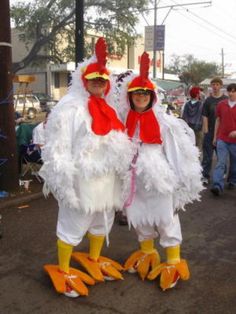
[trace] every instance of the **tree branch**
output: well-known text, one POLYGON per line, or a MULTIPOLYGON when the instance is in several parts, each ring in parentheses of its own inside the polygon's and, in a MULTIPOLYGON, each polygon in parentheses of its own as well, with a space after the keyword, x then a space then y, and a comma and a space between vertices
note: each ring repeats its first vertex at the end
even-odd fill
POLYGON ((22 61, 14 63, 12 69, 13 73, 15 73, 29 65, 33 60, 42 47, 43 46, 50 42, 50 40, 52 40, 57 32, 64 26, 65 26, 75 14, 75 10, 71 10, 73 11, 59 23, 54 27, 48 36, 41 36, 33 45, 29 53, 28 54, 22 61))

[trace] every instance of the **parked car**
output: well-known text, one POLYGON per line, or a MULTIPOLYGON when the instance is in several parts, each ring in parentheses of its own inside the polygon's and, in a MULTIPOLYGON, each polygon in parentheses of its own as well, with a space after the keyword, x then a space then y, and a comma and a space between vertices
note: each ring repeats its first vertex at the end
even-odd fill
POLYGON ((42 111, 39 99, 32 94, 27 94, 25 95, 23 94, 13 95, 14 105, 14 107, 15 111, 19 112, 22 116, 26 116, 30 119, 34 119, 38 113, 42 111))
POLYGON ((43 111, 47 111, 49 109, 51 110, 56 104, 58 101, 53 99, 53 98, 46 94, 44 93, 37 92, 33 93, 33 97, 34 95, 40 103, 41 109, 43 111))
POLYGON ((29 119, 33 119, 36 117, 37 113, 44 111, 51 110, 53 106, 57 103, 57 101, 52 99, 50 96, 44 93, 31 93, 33 94, 29 94, 23 95, 25 94, 14 95, 14 105, 15 111, 19 112, 22 116, 26 115, 29 119))

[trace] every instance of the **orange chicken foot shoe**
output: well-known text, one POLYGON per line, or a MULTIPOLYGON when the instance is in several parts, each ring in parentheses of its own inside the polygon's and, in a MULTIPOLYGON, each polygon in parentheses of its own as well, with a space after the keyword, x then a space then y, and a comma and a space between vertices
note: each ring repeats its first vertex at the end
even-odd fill
POLYGON ((145 240, 141 242, 140 241, 140 245, 141 249, 135 252, 129 257, 125 263, 124 267, 127 271, 131 273, 138 272, 138 273, 142 280, 144 280, 149 272, 151 270, 158 266, 160 263, 160 258, 159 254, 155 248, 154 247, 154 241, 155 240, 151 239, 149 240, 145 240))
POLYGON ((89 248, 89 254, 84 253, 76 252, 72 254, 72 258, 81 264, 87 271, 96 281, 101 282, 105 280, 116 280, 123 279, 121 272, 123 268, 120 264, 108 258, 101 256, 101 252, 105 238, 104 235, 97 235, 88 233, 89 243, 90 243, 89 248))
POLYGON ((95 283, 94 279, 85 273, 74 268, 69 267, 69 273, 66 273, 60 270, 58 265, 45 265, 43 269, 47 272, 51 279, 55 289, 58 293, 65 294, 66 296, 74 298, 79 296, 79 295, 83 296, 87 296, 88 294, 88 289, 86 285, 84 284, 90 285, 94 285, 95 283))
POLYGON ((147 277, 149 280, 153 280, 159 276, 160 274, 160 287, 161 287, 163 291, 167 289, 173 288, 178 283, 176 282, 180 279, 184 280, 188 280, 190 276, 190 274, 188 266, 186 260, 182 259, 181 259, 179 263, 173 264, 163 263, 159 265, 150 272, 147 277))
POLYGON ((156 266, 160 264, 160 257, 157 251, 149 254, 145 253, 140 250, 135 252, 129 257, 125 263, 124 268, 127 271, 131 273, 138 272, 138 273, 142 280, 144 280, 147 276, 150 270, 154 269, 156 266))
POLYGON ((105 280, 118 280, 123 279, 123 277, 121 273, 122 270, 124 270, 122 266, 118 263, 108 258, 101 256, 98 257, 97 260, 93 260, 88 253, 75 252, 73 253, 72 254, 72 259, 76 261, 82 265, 87 271, 96 281, 101 282, 105 280))

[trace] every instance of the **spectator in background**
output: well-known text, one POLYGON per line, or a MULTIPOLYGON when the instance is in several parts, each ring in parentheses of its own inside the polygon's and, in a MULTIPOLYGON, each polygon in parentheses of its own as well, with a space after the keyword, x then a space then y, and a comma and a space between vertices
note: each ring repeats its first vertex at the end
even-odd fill
POLYGON ((47 111, 45 116, 45 120, 37 125, 33 130, 33 144, 36 144, 40 150, 44 145, 45 143, 45 126, 47 122, 48 116, 50 112, 50 111, 51 110, 47 111))
POLYGON ((203 184, 207 185, 209 181, 211 168, 212 164, 212 160, 214 149, 213 143, 215 124, 215 110, 218 103, 223 100, 228 98, 224 95, 221 90, 223 85, 223 81, 219 77, 215 77, 210 81, 212 91, 211 96, 207 97, 203 105, 203 148, 202 146, 203 154, 202 164, 203 172, 203 184))
POLYGON ((219 196, 223 192, 224 186, 224 174, 228 159, 230 156, 230 170, 228 180, 228 186, 231 190, 236 184, 236 83, 228 84, 227 90, 229 98, 222 101, 217 105, 216 112, 216 119, 214 136, 213 143, 217 148, 217 163, 215 168, 213 172, 213 183, 211 191, 214 195, 219 196))
POLYGON ((191 98, 184 106, 182 117, 193 131, 195 132, 196 145, 200 150, 202 146, 202 113, 203 105, 201 101, 200 100, 200 93, 201 91, 199 87, 195 86, 191 88, 189 93, 191 98))
POLYGON ((17 129, 18 126, 23 122, 25 122, 24 116, 23 118, 22 115, 17 111, 15 111, 15 128, 17 129))

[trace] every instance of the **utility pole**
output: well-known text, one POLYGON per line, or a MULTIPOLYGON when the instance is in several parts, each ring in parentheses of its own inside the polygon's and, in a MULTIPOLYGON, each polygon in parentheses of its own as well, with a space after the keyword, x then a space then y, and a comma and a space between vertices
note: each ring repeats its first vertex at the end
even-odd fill
POLYGON ((162 75, 162 80, 164 80, 164 71, 165 57, 165 52, 163 48, 162 54, 162 58, 161 67, 162 71, 161 69, 162 75))
POLYGON ((0 168, 0 190, 14 190, 18 188, 18 169, 16 145, 15 120, 14 117, 13 95, 12 76, 12 51, 11 40, 10 17, 10 11, 9 0, 1 0, 0 21, 0 128, 4 137, 0 139, 0 158, 6 159, 5 165, 0 168))
POLYGON ((222 47, 221 51, 221 55, 222 65, 222 78, 224 78, 224 66, 225 68, 224 61, 224 51, 222 47))
POLYGON ((76 65, 80 62, 82 62, 84 58, 84 0, 75 0, 76 2, 76 8, 75 12, 76 16, 75 18, 76 22, 75 38, 76 50, 75 61, 76 65))
MULTIPOLYGON (((155 0, 154 3, 154 8, 150 9, 153 10, 154 10, 154 15, 153 40, 153 78, 156 78, 156 43, 157 39, 156 36, 157 16, 157 9, 164 9, 169 8, 169 10, 166 16, 161 24, 162 25, 173 8, 178 7, 189 6, 194 5, 207 4, 211 5, 212 3, 212 1, 201 1, 192 3, 188 3, 176 4, 160 6, 158 8, 159 1, 155 0)), ((162 79, 164 79, 164 65, 165 53, 163 48, 162 55, 162 79)))

